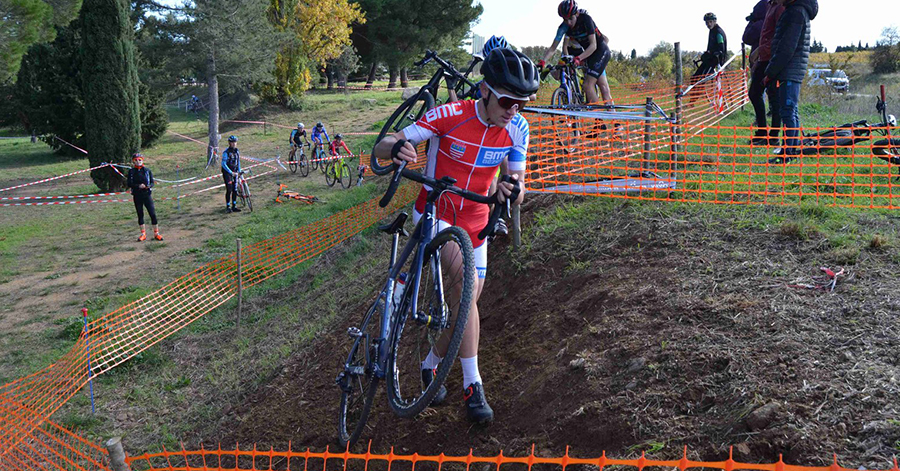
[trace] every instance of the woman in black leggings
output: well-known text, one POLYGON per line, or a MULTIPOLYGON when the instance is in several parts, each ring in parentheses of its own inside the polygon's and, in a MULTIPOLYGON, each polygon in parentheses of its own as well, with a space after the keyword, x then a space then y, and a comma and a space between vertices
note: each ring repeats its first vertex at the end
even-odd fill
POLYGON ((158 222, 152 197, 152 188, 155 182, 151 171, 143 165, 143 157, 141 153, 137 153, 132 156, 133 168, 129 169, 127 177, 127 183, 131 190, 141 232, 138 242, 146 240, 146 234, 144 222, 144 208, 146 208, 151 220, 154 232, 154 238, 162 242, 163 239, 159 232, 158 222))

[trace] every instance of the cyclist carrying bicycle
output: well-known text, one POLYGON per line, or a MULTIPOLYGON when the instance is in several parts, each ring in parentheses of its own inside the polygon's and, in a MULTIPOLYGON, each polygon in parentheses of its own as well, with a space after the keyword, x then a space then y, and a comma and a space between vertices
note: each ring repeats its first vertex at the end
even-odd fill
MULTIPOLYGON (((506 48, 496 48, 490 52, 481 68, 485 80, 479 85, 482 99, 452 102, 430 110, 417 122, 377 143, 374 153, 376 158, 384 159, 391 158, 394 163, 415 162, 417 157, 414 143, 430 140, 426 174, 436 178, 448 176, 456 179, 460 188, 486 195, 499 165, 506 163, 516 185, 524 184, 529 128, 528 122, 519 113, 539 87, 539 75, 536 66, 522 53, 506 48)), ((467 231, 475 247, 475 265, 477 272, 475 292, 459 354, 463 372, 464 396, 468 419, 481 424, 493 420, 493 411, 486 401, 477 358, 480 330, 477 300, 482 290, 487 271, 487 242, 476 235, 488 223, 489 213, 486 205, 471 202, 454 195, 446 194, 437 210, 438 231, 455 224, 467 231)), ((432 381, 435 369, 446 350, 448 338, 443 338, 437 343, 439 351, 431 350, 422 364, 423 381, 426 386, 432 381)), ((442 254, 442 264, 448 267, 457 287, 461 278, 460 251, 445 250, 442 254)), ((418 222, 425 208, 427 192, 423 187, 415 206, 414 221, 418 222)), ((504 204, 514 188, 513 183, 502 182, 498 186, 499 201, 504 204)), ((446 397, 446 388, 441 388, 431 405, 440 404, 446 397)), ((520 192, 514 204, 520 204, 525 192, 520 192)), ((459 299, 459 293, 453 291, 449 297, 459 299)))
MULTIPOLYGON (((472 99, 476 100, 481 98, 480 87, 480 82, 472 89, 470 93, 460 98, 456 92, 456 87, 459 81, 458 77, 448 76, 446 79, 449 97, 449 102, 456 101, 463 99, 472 99)), ((487 57, 492 50, 496 48, 510 48, 507 40, 502 36, 493 36, 485 42, 482 50, 481 57, 475 56, 474 61, 482 60, 487 57)))
POLYGON ((226 191, 226 212, 242 212, 236 205, 237 196, 236 187, 237 175, 241 172, 240 161, 240 154, 237 145, 238 138, 232 134, 228 139, 228 148, 223 151, 221 165, 226 191))
POLYGON ((307 133, 303 123, 298 123, 297 128, 292 130, 289 139, 289 143, 292 149, 293 150, 302 147, 303 143, 309 144, 309 140, 307 138, 307 133))
POLYGON ((563 40, 564 50, 574 57, 575 66, 585 66, 586 75, 583 86, 585 95, 589 103, 599 103, 599 98, 595 89, 595 85, 599 86, 604 102, 612 104, 613 102, 605 70, 611 58, 611 52, 607 44, 609 39, 602 34, 589 14, 584 9, 579 9, 575 0, 563 0, 558 7, 558 13, 563 19, 552 44, 538 64, 542 69, 556 50, 560 42, 563 40))

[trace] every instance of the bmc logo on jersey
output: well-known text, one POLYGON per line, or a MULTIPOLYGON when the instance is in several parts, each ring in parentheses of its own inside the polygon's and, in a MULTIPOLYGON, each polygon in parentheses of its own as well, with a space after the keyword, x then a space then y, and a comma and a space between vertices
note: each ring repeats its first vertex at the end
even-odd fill
POLYGON ((448 118, 452 116, 458 116, 464 114, 460 103, 456 102, 448 104, 429 110, 424 116, 426 122, 432 122, 437 119, 444 118, 448 118))
POLYGON ((476 161, 476 166, 483 167, 488 167, 497 166, 505 160, 509 154, 510 150, 509 148, 482 148, 480 151, 476 161))

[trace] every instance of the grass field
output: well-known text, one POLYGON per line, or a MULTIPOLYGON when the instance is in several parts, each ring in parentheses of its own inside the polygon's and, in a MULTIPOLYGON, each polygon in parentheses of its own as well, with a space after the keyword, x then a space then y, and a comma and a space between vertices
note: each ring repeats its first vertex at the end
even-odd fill
MULTIPOLYGON (((94 316, 114 310, 206 262, 230 253, 238 236, 247 244, 277 235, 379 195, 383 188, 376 183, 346 190, 327 189, 320 172, 307 178, 282 172, 251 181, 259 208, 251 214, 227 215, 221 211, 221 189, 179 201, 158 203, 165 243, 135 243, 135 220, 130 203, 66 206, 43 208, 0 208, 0 302, 0 384, 45 367, 70 347, 80 331, 79 309, 86 305, 94 316), (312 207, 273 203, 277 182, 287 183, 291 189, 321 197, 326 203, 312 207)), ((180 439, 215 441, 229 430, 260 418, 238 410, 278 378, 297 374, 295 367, 333 377, 335 364, 294 364, 287 360, 329 331, 336 321, 351 315, 367 298, 385 263, 386 239, 372 230, 247 292, 241 333, 234 329, 233 301, 95 382, 99 413, 91 415, 86 391, 77 395, 54 418, 62 424, 82 428, 92 439, 125 433, 132 451, 175 447, 180 439)), ((878 283, 900 257, 893 212, 822 207, 806 200, 800 208, 780 208, 621 201, 564 197, 558 206, 535 208, 522 253, 533 258, 530 265, 511 251, 496 251, 490 263, 502 258, 522 270, 539 268, 536 259, 568 276, 602 268, 606 249, 628 254, 655 243, 641 233, 625 234, 632 223, 660 228, 676 226, 695 236, 694 245, 678 247, 698 274, 684 273, 703 302, 711 302, 716 289, 699 285, 700 278, 709 283, 736 284, 706 260, 721 254, 752 268, 751 276, 781 278, 800 274, 806 265, 837 264, 852 266, 878 260, 877 270, 865 265, 878 283), (748 232, 804 249, 800 262, 789 255, 782 266, 754 258, 751 243, 734 250, 718 234, 738 239, 748 232), (578 258, 587 249, 581 235, 587 229, 594 236, 597 259, 578 258), (614 232, 620 245, 600 245, 614 232), (622 213, 634 218, 623 224, 615 223, 622 213)), ((310 93, 302 112, 255 107, 233 118, 285 124, 325 122, 329 132, 373 131, 400 102, 399 92, 310 93)), ((57 160, 44 145, 0 140, 0 186, 86 168, 87 160, 57 160)), ((170 135, 144 154, 158 179, 218 174, 204 171, 204 146, 170 135)), ((826 126, 876 116, 869 98, 820 96, 804 90, 803 125, 826 126)), ((225 123, 220 133, 239 135, 243 154, 257 157, 285 156, 289 130, 225 123)), ((31 190, 30 195, 53 195, 95 191, 89 179, 83 176, 31 190)), ((171 109, 171 130, 204 141, 205 123, 188 114, 171 109)), ((287 388, 278 392, 301 409, 332 400, 336 390, 310 392, 287 388)), ((703 144, 734 149, 748 137, 739 133, 725 134, 717 141, 703 144)), ((749 106, 720 123, 724 126, 749 126, 752 116, 749 106)), ((347 136, 350 149, 370 146, 372 137, 347 136)), ((763 158, 762 151, 746 149, 749 159, 733 162, 736 167, 763 158)), ((813 164, 802 163, 799 169, 805 179, 813 178, 813 164)), ((700 173, 701 187, 714 188, 721 184, 700 173)), ((817 166, 838 162, 838 157, 825 157, 817 166)), ((739 295, 753 297, 753 286, 739 295)), ((872 85, 892 77, 869 79, 872 85)), ((840 165, 847 165, 848 156, 841 155, 840 165)), ((298 426, 331 427, 331 423, 298 426)), ((864 286, 851 285, 857 295, 864 286)))

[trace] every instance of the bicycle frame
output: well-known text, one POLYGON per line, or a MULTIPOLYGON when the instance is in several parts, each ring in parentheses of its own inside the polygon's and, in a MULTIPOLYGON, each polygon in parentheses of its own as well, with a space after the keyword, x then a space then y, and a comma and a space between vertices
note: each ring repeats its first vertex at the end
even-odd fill
MULTIPOLYGON (((433 196, 429 193, 423 215, 398 259, 397 255, 399 246, 399 234, 395 233, 393 237, 388 278, 379 296, 383 296, 385 300, 385 309, 381 321, 379 338, 374 340, 378 343, 378 357, 372 361, 375 375, 382 380, 387 376, 387 361, 389 354, 389 339, 396 322, 394 311, 403 312, 411 300, 412 305, 408 307, 412 321, 418 321, 418 295, 421 285, 422 266, 425 254, 425 248, 432 240, 436 232, 436 224, 434 202, 440 195, 433 196), (415 254, 407 282, 407 288, 398 306, 394 306, 392 301, 397 279, 403 266, 414 250, 415 254)), ((440 276, 435 276, 435 287, 441 298, 446 298, 440 276)), ((432 259, 433 267, 433 273, 440 273, 441 263, 439 254, 432 259)), ((441 319, 443 323, 450 319, 441 319)))

